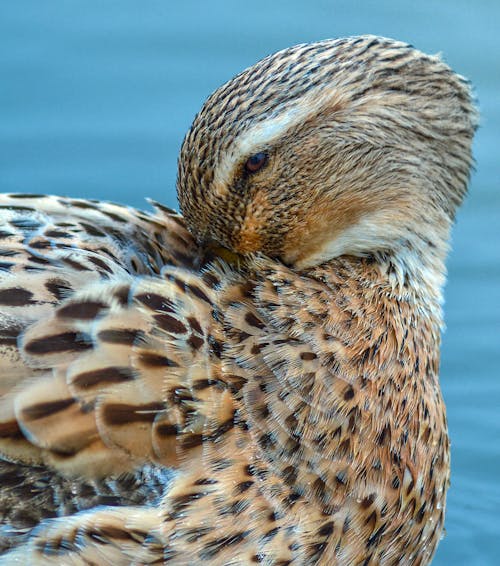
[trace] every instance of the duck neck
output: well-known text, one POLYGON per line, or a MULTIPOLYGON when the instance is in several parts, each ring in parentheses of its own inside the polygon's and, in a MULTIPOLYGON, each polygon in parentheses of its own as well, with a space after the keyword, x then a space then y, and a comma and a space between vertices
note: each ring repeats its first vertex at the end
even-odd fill
POLYGON ((448 248, 445 238, 434 239, 424 238, 416 234, 401 240, 391 251, 383 251, 373 254, 373 258, 378 267, 382 277, 390 287, 393 294, 402 298, 411 299, 420 304, 440 308, 443 302, 443 289, 446 277, 445 261, 448 248))
POLYGON ((426 324, 433 328, 433 334, 437 337, 443 326, 442 316, 443 290, 446 274, 445 262, 447 249, 446 239, 442 237, 424 238, 414 233, 410 237, 402 239, 391 249, 358 256, 342 256, 309 271, 313 278, 320 279, 330 287, 333 281, 336 286, 339 278, 358 282, 357 289, 350 289, 360 302, 371 303, 381 301, 393 314, 401 310, 403 303, 408 305, 417 319, 426 320, 426 324), (397 309, 394 304, 400 304, 397 309))
POLYGON ((401 240, 393 250, 376 252, 373 256, 380 270, 381 275, 386 279, 392 290, 396 294, 405 296, 412 295, 415 299, 434 302, 441 305, 443 300, 443 288, 446 278, 445 260, 448 247, 444 240, 438 241, 415 236, 401 240))

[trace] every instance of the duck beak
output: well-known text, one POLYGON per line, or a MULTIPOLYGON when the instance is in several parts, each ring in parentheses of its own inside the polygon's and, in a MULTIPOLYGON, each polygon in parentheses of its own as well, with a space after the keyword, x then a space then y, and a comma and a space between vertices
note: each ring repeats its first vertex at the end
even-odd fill
POLYGON ((214 242, 208 242, 203 247, 204 253, 203 255, 202 264, 207 264, 217 260, 217 259, 221 259, 225 262, 233 267, 240 268, 243 262, 244 257, 214 242))

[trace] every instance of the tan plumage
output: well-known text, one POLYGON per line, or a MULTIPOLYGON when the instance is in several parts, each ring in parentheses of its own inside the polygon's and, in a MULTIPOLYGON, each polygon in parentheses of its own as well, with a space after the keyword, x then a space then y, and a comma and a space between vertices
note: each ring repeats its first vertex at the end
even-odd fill
POLYGON ((2 367, 0 417, 0 476, 17 479, 16 489, 2 488, 3 509, 19 507, 18 515, 4 510, 4 532, 18 531, 4 563, 64 564, 195 563, 228 564, 428 564, 442 532, 449 471, 449 441, 438 379, 442 289, 449 228, 467 187, 476 117, 466 82, 440 61, 399 42, 368 36, 292 47, 261 61, 216 91, 205 104, 184 141, 179 162, 178 192, 184 218, 160 207, 154 216, 104 203, 7 195, 2 198, 4 273, 0 287, 2 367), (27 511, 33 506, 23 486, 38 484, 48 491, 37 517, 27 511), (172 480, 166 470, 172 466, 179 471, 172 480), (43 517, 73 514, 51 522, 43 517), (93 509, 107 497, 111 505, 93 509), (42 522, 32 534, 30 522, 42 522))

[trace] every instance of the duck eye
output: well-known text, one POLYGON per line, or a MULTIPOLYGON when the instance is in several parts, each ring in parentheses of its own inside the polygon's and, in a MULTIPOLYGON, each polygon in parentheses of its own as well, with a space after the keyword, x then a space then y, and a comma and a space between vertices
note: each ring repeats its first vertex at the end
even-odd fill
POLYGON ((249 157, 245 164, 245 170, 250 173, 255 173, 261 169, 267 164, 268 160, 268 155, 264 152, 259 152, 249 157))

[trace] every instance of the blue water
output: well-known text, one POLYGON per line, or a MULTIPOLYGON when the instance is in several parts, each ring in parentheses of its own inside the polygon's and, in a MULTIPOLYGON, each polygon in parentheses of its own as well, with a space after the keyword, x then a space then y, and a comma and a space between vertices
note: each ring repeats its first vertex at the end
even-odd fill
POLYGON ((38 0, 3 1, 0 5, 0 191, 44 192, 119 201, 141 207, 146 195, 175 207, 176 158, 182 137, 205 97, 217 86, 264 55, 294 43, 344 35, 373 33, 407 40, 426 52, 442 52, 453 68, 470 78, 476 87, 483 119, 475 147, 477 173, 473 176, 470 197, 459 216, 449 266, 446 309, 447 332, 444 337, 442 363, 442 386, 447 404, 452 441, 453 471, 445 535, 435 560, 436 565, 462 564, 467 566, 500 564, 500 260, 500 173, 498 151, 500 124, 500 2, 494 0, 345 1, 259 0, 243 3, 215 0, 209 2, 153 0, 64 0, 45 2, 38 0))

